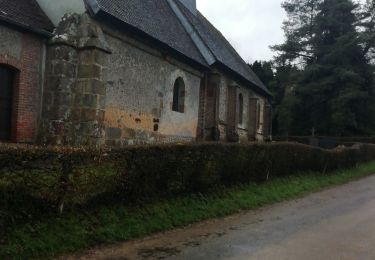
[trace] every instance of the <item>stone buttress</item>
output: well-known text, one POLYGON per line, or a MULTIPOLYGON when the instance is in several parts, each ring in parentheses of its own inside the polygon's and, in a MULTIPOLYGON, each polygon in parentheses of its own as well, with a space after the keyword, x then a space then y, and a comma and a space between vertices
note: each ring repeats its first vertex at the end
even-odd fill
POLYGON ((81 145, 91 145, 96 146, 104 143, 105 136, 104 117, 105 111, 106 89, 103 80, 103 72, 106 68, 110 50, 100 27, 86 14, 79 15, 73 14, 64 16, 56 30, 55 36, 48 42, 47 51, 46 81, 44 93, 44 104, 42 130, 39 138, 41 143, 48 144, 81 145))

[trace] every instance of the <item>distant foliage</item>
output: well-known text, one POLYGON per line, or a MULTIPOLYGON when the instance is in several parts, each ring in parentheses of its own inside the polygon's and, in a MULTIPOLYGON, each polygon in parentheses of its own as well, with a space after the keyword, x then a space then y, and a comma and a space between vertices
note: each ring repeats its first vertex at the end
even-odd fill
MULTIPOLYGON (((288 17, 283 26, 286 38, 285 43, 271 47, 276 53, 275 59, 272 64, 274 76, 272 80, 267 82, 274 95, 274 135, 308 135, 312 133, 331 136, 344 136, 375 135, 375 82, 374 78, 375 38, 375 0, 368 0, 363 4, 358 4, 350 0, 285 0, 283 5, 288 17)), ((269 68, 268 63, 262 62, 268 66, 262 66, 261 70, 255 70, 261 78, 269 68)))

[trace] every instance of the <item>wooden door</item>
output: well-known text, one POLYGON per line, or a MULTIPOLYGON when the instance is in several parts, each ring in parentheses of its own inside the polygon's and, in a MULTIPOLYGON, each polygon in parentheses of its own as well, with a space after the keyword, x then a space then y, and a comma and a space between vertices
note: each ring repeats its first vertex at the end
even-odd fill
POLYGON ((11 118, 12 110, 13 92, 14 72, 10 69, 4 66, 0 66, 0 141, 9 141, 11 137, 11 118))

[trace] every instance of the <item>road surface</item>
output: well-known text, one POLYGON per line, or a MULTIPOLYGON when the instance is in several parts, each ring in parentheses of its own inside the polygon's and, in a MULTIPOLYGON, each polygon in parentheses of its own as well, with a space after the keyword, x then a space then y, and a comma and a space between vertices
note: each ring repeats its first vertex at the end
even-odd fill
POLYGON ((337 259, 348 260, 375 259, 375 175, 367 178, 342 186, 320 192, 301 199, 286 202, 222 219, 208 221, 185 228, 157 235, 140 240, 115 245, 111 247, 99 248, 72 257, 71 259, 129 259, 181 259, 192 260, 231 259, 292 260, 328 259, 333 260, 337 259))

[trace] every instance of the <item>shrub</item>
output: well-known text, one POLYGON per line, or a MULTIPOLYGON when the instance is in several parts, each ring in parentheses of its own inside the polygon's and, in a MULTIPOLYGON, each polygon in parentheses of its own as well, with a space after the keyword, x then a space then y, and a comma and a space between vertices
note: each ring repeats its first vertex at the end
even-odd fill
POLYGON ((65 209, 72 210, 76 207, 91 207, 99 203, 131 203, 188 193, 206 192, 215 187, 255 181, 264 181, 275 177, 313 171, 327 173, 336 169, 353 167, 360 163, 375 160, 375 145, 360 145, 350 148, 325 150, 300 144, 286 143, 237 145, 231 144, 203 143, 202 144, 176 145, 140 146, 120 149, 105 149, 101 150, 63 147, 64 148, 15 145, 0 145, 0 230, 4 231, 6 226, 19 222, 32 222, 65 209))

